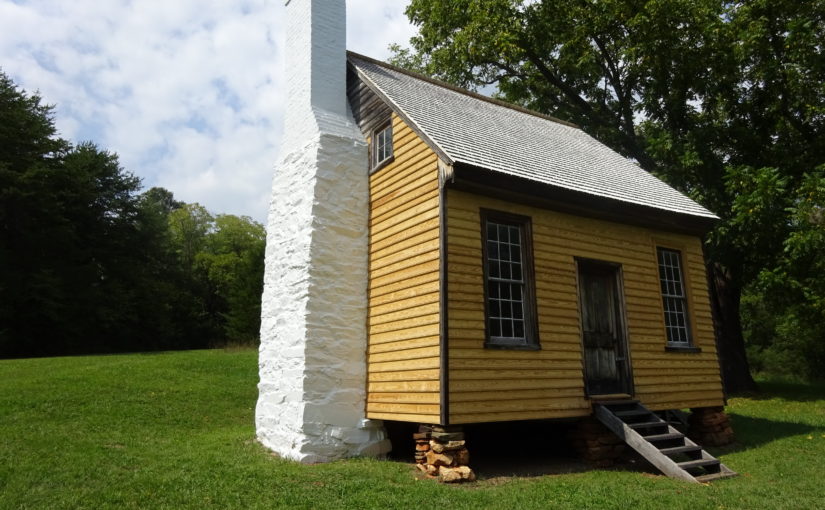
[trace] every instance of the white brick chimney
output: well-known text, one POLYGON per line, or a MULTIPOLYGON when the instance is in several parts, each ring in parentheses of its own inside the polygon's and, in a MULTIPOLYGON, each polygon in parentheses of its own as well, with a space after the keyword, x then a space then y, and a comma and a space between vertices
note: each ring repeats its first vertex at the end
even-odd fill
POLYGON ((264 445, 286 458, 312 463, 359 455, 381 455, 390 450, 381 423, 365 420, 368 223, 368 161, 366 143, 351 114, 346 97, 346 13, 344 0, 288 0, 286 7, 286 66, 288 90, 283 143, 274 178, 267 230, 266 267, 262 309, 259 398, 256 410, 257 437, 264 445))

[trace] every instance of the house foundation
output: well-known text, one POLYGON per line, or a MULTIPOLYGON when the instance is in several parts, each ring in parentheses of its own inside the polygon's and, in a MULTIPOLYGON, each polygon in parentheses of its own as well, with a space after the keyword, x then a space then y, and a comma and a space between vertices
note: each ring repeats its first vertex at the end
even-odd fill
POLYGON ((412 434, 416 444, 415 458, 417 467, 429 477, 435 478, 444 483, 456 483, 476 480, 475 474, 469 466, 469 455, 463 430, 459 427, 448 427, 421 425, 417 434, 412 434))
POLYGON ((615 464, 616 460, 625 452, 625 445, 623 441, 596 419, 591 416, 578 421, 569 432, 569 438, 574 448, 582 458, 596 467, 609 467, 615 464))
POLYGON ((693 408, 688 419, 688 436, 696 442, 705 446, 724 446, 732 443, 734 439, 734 435, 729 419, 722 406, 712 407, 693 408))

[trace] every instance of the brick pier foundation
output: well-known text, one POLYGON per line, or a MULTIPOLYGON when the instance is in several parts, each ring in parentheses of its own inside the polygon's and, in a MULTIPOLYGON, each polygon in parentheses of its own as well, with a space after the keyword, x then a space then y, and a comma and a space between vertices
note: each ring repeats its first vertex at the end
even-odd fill
POLYGON ((711 407, 693 408, 688 420, 688 437, 703 446, 724 446, 732 443, 734 439, 734 435, 729 418, 724 411, 724 407, 711 407))

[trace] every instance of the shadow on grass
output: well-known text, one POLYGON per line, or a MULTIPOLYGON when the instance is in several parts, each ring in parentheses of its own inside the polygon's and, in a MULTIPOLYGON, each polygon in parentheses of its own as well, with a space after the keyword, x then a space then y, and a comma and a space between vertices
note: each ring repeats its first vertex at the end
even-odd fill
POLYGON ((740 397, 758 401, 772 400, 776 398, 791 402, 811 402, 825 400, 825 383, 820 382, 812 383, 806 383, 776 380, 758 381, 759 391, 739 394, 731 395, 732 398, 740 397))

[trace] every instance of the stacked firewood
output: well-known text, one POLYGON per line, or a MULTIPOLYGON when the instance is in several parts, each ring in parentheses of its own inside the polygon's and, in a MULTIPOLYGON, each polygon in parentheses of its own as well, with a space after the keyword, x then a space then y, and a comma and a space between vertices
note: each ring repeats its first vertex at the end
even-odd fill
POLYGON ((734 436, 729 417, 725 413, 723 407, 704 407, 691 409, 692 412, 688 418, 688 423, 689 427, 688 436, 700 445, 707 446, 722 446, 727 445, 733 442, 734 436))
POLYGON ((574 448, 585 460, 597 467, 611 467, 625 450, 624 442, 602 424, 593 417, 589 417, 580 420, 577 425, 570 430, 569 437, 574 448))
POLYGON ((448 430, 444 427, 432 426, 421 426, 418 433, 413 435, 416 443, 416 466, 429 477, 436 478, 443 483, 452 483, 476 480, 475 474, 469 467, 469 451, 467 450, 463 432, 452 430, 448 430))

